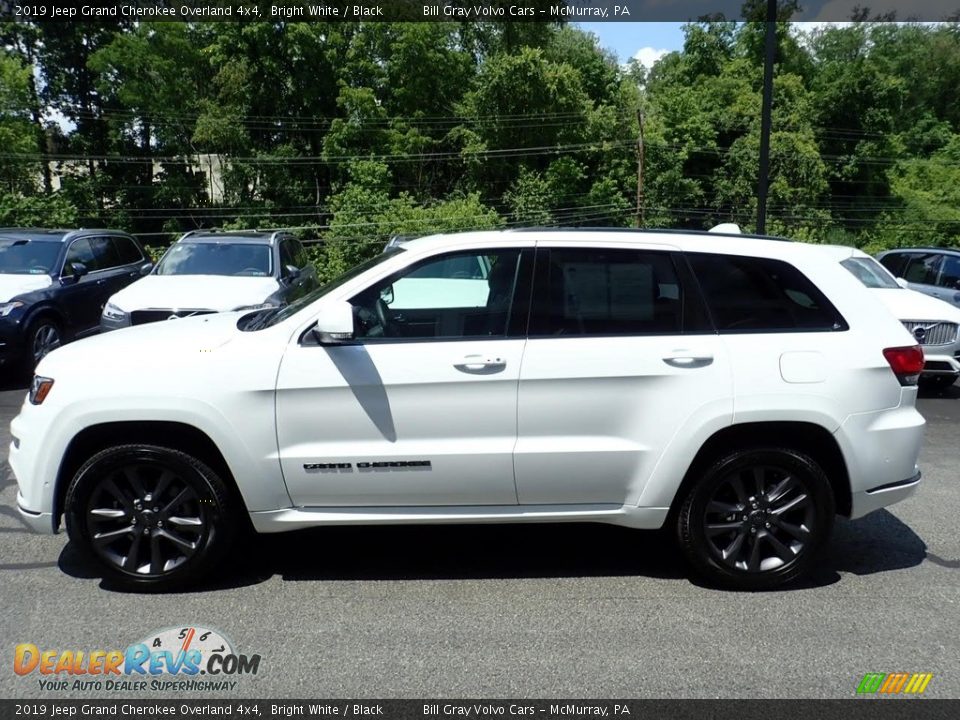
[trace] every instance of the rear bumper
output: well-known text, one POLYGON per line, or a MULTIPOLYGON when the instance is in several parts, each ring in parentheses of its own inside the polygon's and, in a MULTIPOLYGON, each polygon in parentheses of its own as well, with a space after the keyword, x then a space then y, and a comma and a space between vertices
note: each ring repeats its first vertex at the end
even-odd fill
POLYGON ((926 420, 915 409, 916 387, 904 387, 900 406, 886 410, 849 416, 835 433, 836 438, 847 464, 851 493, 851 517, 856 518, 909 497, 916 489, 920 482, 918 462, 926 420))
POLYGON ((921 484, 921 473, 918 471, 908 479, 875 487, 853 496, 853 504, 857 511, 857 516, 861 516, 870 512, 906 499, 914 493, 921 484))

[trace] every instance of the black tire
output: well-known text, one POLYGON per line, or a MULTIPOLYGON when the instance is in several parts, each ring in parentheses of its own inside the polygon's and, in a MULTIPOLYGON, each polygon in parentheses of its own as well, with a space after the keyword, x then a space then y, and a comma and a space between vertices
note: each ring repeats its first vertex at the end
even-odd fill
POLYGON ((240 507, 231 507, 230 495, 224 483, 212 469, 196 458, 171 448, 141 444, 131 444, 109 448, 94 455, 77 471, 68 488, 65 503, 66 527, 70 539, 83 554, 102 568, 105 576, 126 586, 143 590, 170 590, 185 586, 213 570, 234 536, 240 507))
POLYGON ((783 448, 755 448, 733 452, 711 463, 690 489, 679 511, 677 529, 682 550, 695 571, 712 585, 737 590, 768 590, 795 582, 810 570, 828 541, 833 526, 835 505, 832 489, 823 471, 813 459, 803 453, 783 448))
POLYGON ((47 316, 42 316, 32 321, 28 327, 25 338, 23 369, 25 373, 32 374, 40 360, 47 354, 63 344, 64 340, 62 329, 55 320, 47 316))

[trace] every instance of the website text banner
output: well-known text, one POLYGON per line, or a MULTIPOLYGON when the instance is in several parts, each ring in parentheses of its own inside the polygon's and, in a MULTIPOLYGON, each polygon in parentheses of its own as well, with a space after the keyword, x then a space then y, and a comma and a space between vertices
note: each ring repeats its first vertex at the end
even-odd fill
POLYGON ((267 720, 289 720, 293 718, 387 718, 391 720, 441 720, 447 718, 486 720, 493 718, 536 718, 540 720, 567 720, 587 718, 627 718, 634 720, 766 720, 770 718, 816 718, 820 720, 954 720, 960 716, 960 700, 688 700, 445 700, 441 699, 399 700, 128 700, 106 698, 99 700, 42 700, 27 702, 0 699, 0 720, 22 719, 51 720, 58 718, 94 718, 98 720, 127 720, 131 718, 195 718, 199 717, 252 718, 267 720))
MULTIPOLYGON (((244 0, 0 0, 0 18, 36 22, 116 21, 271 22, 352 22, 359 21, 392 22, 408 21, 423 22, 609 22, 692 21, 700 19, 763 20, 766 3, 734 0, 275 0, 264 2, 244 0)), ((799 10, 782 10, 778 20, 829 22, 860 20, 901 21, 944 21, 960 18, 960 0, 801 0, 799 10)))

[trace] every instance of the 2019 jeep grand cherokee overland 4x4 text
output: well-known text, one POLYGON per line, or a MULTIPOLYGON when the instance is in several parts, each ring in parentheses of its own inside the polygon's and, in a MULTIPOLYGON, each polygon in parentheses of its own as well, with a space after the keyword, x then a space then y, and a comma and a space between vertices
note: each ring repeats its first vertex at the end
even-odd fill
POLYGON ((809 569, 827 541, 836 512, 853 518, 908 497, 920 483, 917 462, 924 422, 914 407, 923 354, 899 321, 875 305, 856 278, 813 246, 752 238, 674 232, 531 231, 487 232, 416 239, 371 261, 284 309, 205 316, 133 328, 56 350, 41 362, 29 397, 12 425, 11 465, 18 480, 20 513, 33 528, 54 533, 64 515, 71 540, 111 575, 134 585, 168 586, 186 583, 212 568, 245 514, 260 533, 332 524, 552 521, 597 521, 648 529, 671 524, 694 569, 719 585, 763 589, 792 581, 809 569))

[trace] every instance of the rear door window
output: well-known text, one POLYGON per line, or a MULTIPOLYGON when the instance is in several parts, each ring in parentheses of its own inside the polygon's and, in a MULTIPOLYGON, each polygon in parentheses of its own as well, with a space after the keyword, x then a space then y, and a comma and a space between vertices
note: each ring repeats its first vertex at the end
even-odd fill
POLYGON ((837 310, 812 282, 792 265, 774 259, 693 253, 689 255, 691 265, 704 293, 717 330, 724 334, 766 332, 847 330, 847 324, 837 310))

